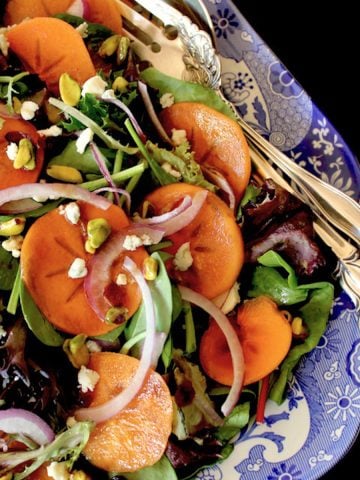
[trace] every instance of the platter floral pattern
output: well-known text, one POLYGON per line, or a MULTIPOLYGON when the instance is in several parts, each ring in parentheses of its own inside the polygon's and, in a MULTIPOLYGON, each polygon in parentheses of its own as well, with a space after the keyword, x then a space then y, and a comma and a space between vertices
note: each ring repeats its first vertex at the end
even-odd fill
MULTIPOLYGON (((235 440, 234 452, 224 463, 202 469, 194 478, 204 480, 316 480, 329 470, 348 450, 359 431, 360 423, 360 327, 359 316, 348 296, 339 290, 332 312, 327 330, 314 350, 302 360, 291 383, 285 402, 280 406, 268 400, 264 424, 253 424, 235 440)), ((222 87, 225 95, 236 107, 239 113, 255 128, 281 150, 286 152, 295 161, 324 180, 358 200, 360 196, 360 170, 358 161, 329 121, 316 106, 288 70, 256 33, 230 0, 206 0, 205 4, 213 22, 222 65, 222 87)))

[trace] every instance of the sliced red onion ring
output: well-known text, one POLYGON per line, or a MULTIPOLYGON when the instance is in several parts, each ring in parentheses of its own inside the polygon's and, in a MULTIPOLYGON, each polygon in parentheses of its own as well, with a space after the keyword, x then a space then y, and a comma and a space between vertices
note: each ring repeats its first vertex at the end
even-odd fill
POLYGON ((90 148, 94 158, 100 170, 100 171, 108 183, 114 190, 116 201, 118 205, 120 200, 118 194, 116 190, 118 189, 112 179, 111 175, 106 165, 106 160, 104 156, 101 152, 100 150, 94 142, 90 142, 90 148))
POLYGON ((148 89, 146 84, 138 80, 138 88, 144 103, 146 109, 150 119, 159 135, 163 140, 173 146, 173 142, 166 132, 159 119, 157 115, 149 94, 148 89))
POLYGON ((18 408, 12 408, 5 410, 0 410, 0 430, 9 434, 21 434, 31 439, 39 445, 44 445, 54 440, 55 434, 48 424, 36 414, 27 410, 18 408))
POLYGON ((245 369, 243 353, 241 345, 237 335, 226 315, 223 314, 219 308, 215 306, 213 302, 202 295, 184 286, 179 286, 179 291, 183 299, 198 306, 209 314, 215 320, 225 336, 226 340, 228 344, 233 364, 234 380, 229 393, 221 408, 222 413, 226 416, 229 414, 236 405, 239 398, 243 382, 245 369))
POLYGON ((111 192, 119 194, 124 196, 126 200, 126 207, 128 211, 130 211, 131 205, 131 196, 129 192, 124 189, 123 189, 116 187, 104 187, 94 191, 94 193, 98 193, 97 194, 104 192, 111 192))
POLYGON ((227 180, 219 171, 212 167, 206 166, 201 166, 202 170, 205 176, 213 183, 218 187, 227 195, 229 207, 233 212, 236 204, 236 200, 234 192, 232 188, 227 180))
POLYGON ((0 213, 12 215, 11 214, 23 213, 32 211, 42 206, 42 204, 31 199, 25 199, 21 200, 17 200, 15 201, 7 202, 0 207, 0 213))
POLYGON ((155 224, 164 231, 164 235, 167 236, 176 232, 187 226, 197 215, 204 204, 208 193, 205 189, 196 193, 192 199, 189 206, 189 201, 186 196, 181 204, 176 208, 167 214, 151 218, 153 219, 141 219, 137 220, 138 224, 146 223, 150 224, 151 223, 155 224))
POLYGON ((123 245, 126 235, 134 235, 141 236, 146 235, 150 237, 153 243, 159 243, 163 237, 163 231, 152 228, 131 226, 118 232, 114 233, 98 252, 93 255, 87 265, 88 269, 88 273, 84 281, 84 287, 86 296, 91 307, 101 320, 105 321, 106 314, 112 305, 104 295, 104 291, 111 281, 110 269, 113 263, 125 250, 123 245))
MULTIPOLYGON (((147 139, 146 135, 145 134, 141 128, 139 124, 131 110, 121 101, 117 98, 111 94, 105 92, 101 97, 102 100, 106 102, 114 104, 116 106, 125 112, 129 118, 136 132, 140 138, 143 143, 145 143, 147 139)), ((108 91, 106 92, 112 92, 113 94, 112 90, 108 91)))
POLYGON ((44 197, 53 200, 61 198, 68 198, 76 200, 82 200, 95 206, 101 209, 106 210, 110 207, 111 203, 106 199, 100 196, 90 192, 80 187, 74 185, 58 183, 30 183, 22 185, 15 186, 0 190, 0 206, 9 202, 36 197, 44 197))
POLYGON ((76 420, 89 420, 98 423, 106 420, 112 417, 118 413, 130 403, 136 396, 142 387, 147 374, 151 366, 153 358, 155 345, 155 311, 150 290, 144 277, 133 261, 129 257, 125 257, 124 266, 132 275, 138 284, 141 291, 146 313, 146 335, 138 368, 129 385, 117 395, 108 401, 99 406, 79 409, 75 413, 76 420))
POLYGON ((176 217, 185 210, 191 206, 192 202, 192 198, 187 194, 183 199, 180 205, 169 212, 165 213, 161 215, 155 216, 148 218, 138 218, 135 222, 145 225, 160 224, 166 222, 171 219, 176 217))

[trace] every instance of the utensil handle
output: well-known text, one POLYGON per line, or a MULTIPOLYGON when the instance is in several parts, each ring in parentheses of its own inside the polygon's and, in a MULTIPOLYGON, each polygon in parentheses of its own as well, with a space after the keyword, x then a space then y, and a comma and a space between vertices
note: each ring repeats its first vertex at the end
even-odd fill
POLYGON ((360 205, 347 195, 317 177, 304 169, 291 160, 264 138, 244 121, 241 117, 238 117, 238 121, 248 139, 270 158, 296 185, 299 189, 299 194, 309 201, 314 210, 324 217, 337 228, 352 239, 358 244, 360 243, 360 205))

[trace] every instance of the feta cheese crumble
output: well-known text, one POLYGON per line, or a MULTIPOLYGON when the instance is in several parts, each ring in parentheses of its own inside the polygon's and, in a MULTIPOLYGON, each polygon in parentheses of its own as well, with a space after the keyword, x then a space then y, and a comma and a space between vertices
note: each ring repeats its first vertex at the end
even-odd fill
POLYGON ((66 220, 68 220, 71 224, 75 224, 74 225, 78 223, 80 219, 80 209, 77 203, 75 202, 71 202, 66 205, 59 208, 59 212, 60 214, 65 216, 66 220))
POLYGON ((15 160, 18 153, 18 145, 14 142, 12 142, 7 145, 6 150, 7 158, 8 156, 9 160, 13 161, 15 160))
POLYGON ((190 248, 190 242, 185 242, 185 243, 181 245, 177 251, 173 260, 174 265, 177 270, 182 271, 186 271, 191 267, 193 263, 193 259, 190 248))
POLYGON ((84 259, 80 258, 76 258, 72 263, 68 271, 68 274, 69 278, 76 279, 83 278, 87 275, 88 271, 86 267, 86 264, 84 259))
POLYGON ((96 75, 86 80, 82 87, 82 90, 81 95, 84 96, 88 93, 92 94, 96 96, 100 96, 104 93, 107 86, 107 83, 98 75, 96 75))
POLYGON ((79 154, 84 154, 85 150, 88 145, 93 139, 94 134, 92 130, 89 128, 85 128, 87 129, 82 130, 77 140, 76 141, 76 149, 79 154))
POLYGON ((125 240, 124 238, 123 246, 125 250, 132 251, 136 250, 139 247, 143 245, 143 241, 142 240, 139 236, 135 235, 126 235, 125 240))
POLYGON ((9 47, 9 43, 4 33, 0 33, 0 52, 6 57, 8 54, 9 47))
POLYGON ((1 243, 2 247, 7 251, 11 253, 14 258, 19 258, 21 253, 22 243, 23 245, 24 237, 21 235, 14 235, 5 240, 1 243))
POLYGON ((47 475, 55 480, 69 480, 70 478, 70 474, 67 467, 67 463, 65 462, 51 462, 49 466, 47 466, 47 475))
POLYGON ((84 22, 77 26, 75 30, 79 33, 82 38, 84 39, 88 37, 88 23, 86 22, 84 22))
POLYGON ((62 135, 62 129, 56 125, 52 125, 52 126, 46 129, 38 130, 38 133, 43 136, 48 137, 57 137, 62 135))
POLYGON ((89 391, 93 391, 100 377, 98 373, 96 371, 89 369, 82 365, 78 373, 78 381, 80 386, 83 393, 87 393, 89 391))
POLYGON ((172 93, 164 93, 160 98, 160 100, 159 100, 162 107, 163 108, 169 107, 173 105, 175 101, 174 96, 172 93))
POLYGON ((21 117, 25 120, 32 120, 34 117, 36 112, 39 108, 38 104, 32 101, 24 101, 21 106, 20 113, 21 117))
POLYGON ((173 129, 171 130, 172 134, 171 139, 175 146, 178 146, 182 144, 187 142, 187 138, 186 131, 183 129, 173 129))
POLYGON ((127 278, 126 274, 122 273, 121 273, 117 275, 116 280, 116 285, 121 286, 127 285, 127 278))

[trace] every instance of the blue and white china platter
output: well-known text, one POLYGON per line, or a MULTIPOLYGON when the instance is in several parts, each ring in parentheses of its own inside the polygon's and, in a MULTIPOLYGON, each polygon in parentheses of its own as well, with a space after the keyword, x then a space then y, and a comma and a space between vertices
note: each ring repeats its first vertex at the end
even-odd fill
MULTIPOLYGON (((350 299, 341 291, 335 302, 327 329, 316 349, 301 362, 291 383, 285 402, 279 406, 268 400, 264 424, 253 424, 235 443, 235 450, 223 463, 203 469, 195 478, 205 480, 317 480, 336 464, 346 453, 356 438, 360 428, 360 320, 350 299)), ((315 105, 292 75, 257 34, 230 0, 204 0, 215 28, 217 46, 222 62, 222 82, 224 93, 248 122, 280 149, 288 153, 293 160, 358 200, 360 196, 360 169, 358 161, 329 121, 315 105)))

